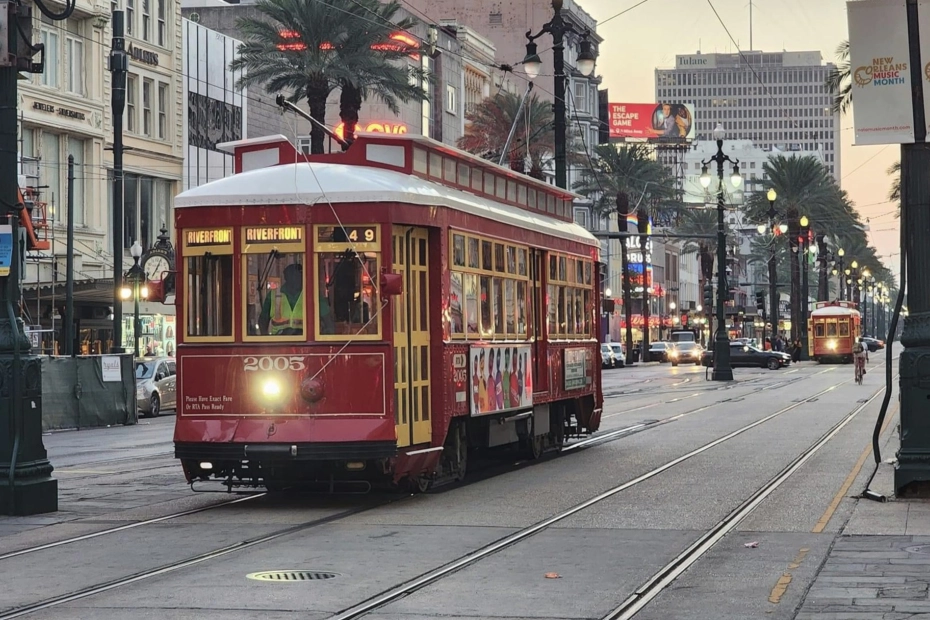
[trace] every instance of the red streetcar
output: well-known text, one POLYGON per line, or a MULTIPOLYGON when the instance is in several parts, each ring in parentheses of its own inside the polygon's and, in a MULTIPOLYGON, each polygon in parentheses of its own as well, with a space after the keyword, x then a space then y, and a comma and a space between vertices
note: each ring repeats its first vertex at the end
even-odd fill
POLYGON ((853 347, 860 335, 860 326, 861 318, 854 302, 848 301, 835 301, 833 302, 817 302, 816 307, 811 313, 809 324, 809 339, 811 343, 813 359, 820 363, 833 360, 839 360, 850 364, 853 360, 853 347))
POLYGON ((235 175, 187 191, 176 198, 175 222, 179 248, 177 287, 179 335, 175 452, 189 481, 219 479, 229 487, 263 485, 273 490, 300 483, 342 480, 408 482, 422 488, 434 481, 464 477, 469 451, 517 443, 530 457, 561 448, 566 437, 586 435, 599 429, 602 407, 599 355, 599 241, 571 220, 573 194, 431 140, 413 135, 362 134, 345 153, 305 157, 282 135, 222 145, 235 156, 235 175))

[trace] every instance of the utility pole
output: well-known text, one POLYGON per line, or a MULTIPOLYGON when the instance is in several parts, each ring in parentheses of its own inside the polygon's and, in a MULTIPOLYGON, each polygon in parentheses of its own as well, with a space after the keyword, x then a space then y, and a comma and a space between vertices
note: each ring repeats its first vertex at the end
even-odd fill
POLYGON ((66 344, 66 353, 72 357, 75 357, 74 306, 74 283, 74 155, 69 155, 68 160, 67 231, 66 286, 65 336, 66 344))
POLYGON ((123 353, 122 329, 123 325, 121 292, 123 281, 123 246, 124 218, 123 133, 123 116, 126 100, 126 88, 128 65, 128 56, 125 51, 124 28, 124 12, 118 10, 113 12, 112 48, 109 58, 109 70, 112 76, 111 85, 111 105, 114 132, 113 147, 114 172, 112 233, 113 239, 113 278, 114 282, 113 295, 113 353, 123 353))
POLYGON ((0 398, 0 510, 11 515, 29 515, 56 511, 58 506, 57 481, 50 476, 53 470, 43 444, 41 422, 42 370, 40 358, 30 354, 31 345, 19 316, 20 302, 20 283, 26 247, 20 242, 19 219, 23 207, 19 202, 17 156, 18 150, 17 137, 18 71, 41 72, 42 66, 31 62, 31 12, 29 8, 10 2, 0 2, 0 33, 7 37, 0 46, 3 52, 0 56, 0 219, 5 225, 0 234, 0 266, 4 267, 0 280, 0 377, 8 393, 0 398))
POLYGON ((895 492, 897 496, 907 495, 930 496, 930 430, 927 405, 930 394, 928 369, 924 361, 930 354, 930 268, 930 246, 926 242, 926 231, 930 230, 930 177, 925 173, 930 167, 930 143, 926 142, 927 133, 924 106, 922 62, 918 21, 918 0, 906 0, 911 88, 913 95, 914 131, 915 143, 901 145, 902 231, 905 242, 901 252, 906 252, 907 299, 908 313, 904 318, 901 342, 904 347, 899 360, 900 381, 900 443, 895 471, 895 492))

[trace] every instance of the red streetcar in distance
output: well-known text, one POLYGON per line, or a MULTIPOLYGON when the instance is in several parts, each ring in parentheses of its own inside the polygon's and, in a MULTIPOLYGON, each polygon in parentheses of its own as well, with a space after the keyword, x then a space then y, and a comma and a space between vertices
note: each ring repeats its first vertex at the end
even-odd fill
POLYGON ((860 330, 861 316, 853 301, 835 301, 833 302, 817 302, 815 309, 811 313, 809 323, 809 339, 811 346, 813 359, 821 363, 838 360, 850 364, 853 360, 853 346, 861 335, 860 330))
POLYGON ((361 134, 346 152, 312 156, 302 154, 282 135, 220 145, 234 154, 236 174, 184 192, 176 198, 178 365, 175 453, 189 481, 219 480, 228 486, 263 486, 276 490, 301 483, 342 481, 411 483, 418 488, 465 476, 469 452, 516 443, 530 458, 561 449, 566 438, 590 434, 600 427, 602 400, 599 355, 599 241, 571 218, 573 194, 419 135, 361 134))

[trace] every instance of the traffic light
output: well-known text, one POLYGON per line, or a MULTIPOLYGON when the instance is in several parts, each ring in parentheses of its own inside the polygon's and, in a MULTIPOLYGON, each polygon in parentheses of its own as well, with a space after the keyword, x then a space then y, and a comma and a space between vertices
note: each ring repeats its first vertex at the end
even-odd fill
POLYGON ((703 289, 703 305, 705 309, 706 314, 710 315, 714 306, 713 293, 713 284, 708 282, 704 284, 703 289))
POLYGON ((757 291, 755 294, 756 306, 757 310, 764 311, 765 307, 765 294, 761 291, 757 291))

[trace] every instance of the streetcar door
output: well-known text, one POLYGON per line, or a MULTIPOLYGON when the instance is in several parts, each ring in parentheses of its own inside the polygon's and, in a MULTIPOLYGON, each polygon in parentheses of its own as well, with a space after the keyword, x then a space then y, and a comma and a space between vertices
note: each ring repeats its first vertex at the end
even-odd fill
POLYGON ((430 340, 428 298, 428 229, 394 225, 392 233, 392 271, 403 276, 403 293, 395 298, 393 311, 394 395, 397 446, 402 447, 431 442, 430 340))

